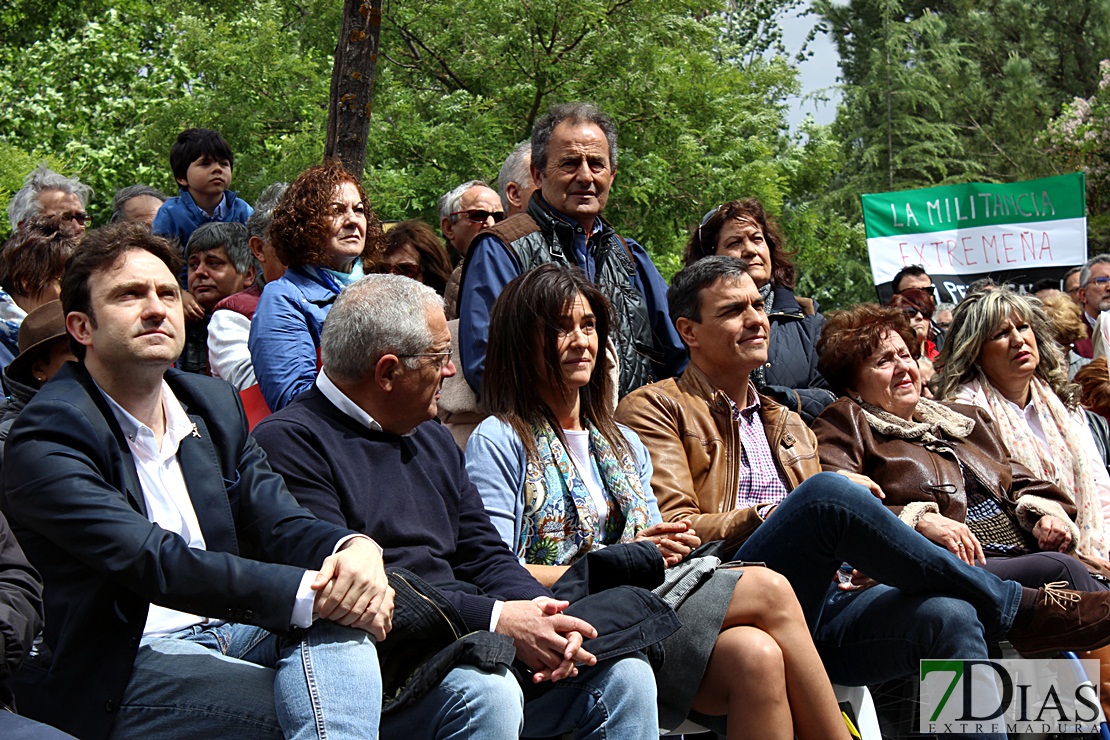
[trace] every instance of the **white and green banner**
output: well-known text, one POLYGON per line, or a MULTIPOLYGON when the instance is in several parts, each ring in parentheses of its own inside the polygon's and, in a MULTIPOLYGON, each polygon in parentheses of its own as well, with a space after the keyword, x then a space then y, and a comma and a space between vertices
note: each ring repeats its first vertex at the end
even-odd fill
POLYGON ((1085 179, 1083 172, 1015 183, 973 183, 861 196, 873 280, 883 299, 891 294, 890 282, 897 272, 907 265, 922 265, 940 291, 940 300, 957 302, 963 295, 963 286, 987 275, 998 281, 1026 285, 1046 276, 1058 277, 1069 267, 1082 264, 1087 258, 1085 179))

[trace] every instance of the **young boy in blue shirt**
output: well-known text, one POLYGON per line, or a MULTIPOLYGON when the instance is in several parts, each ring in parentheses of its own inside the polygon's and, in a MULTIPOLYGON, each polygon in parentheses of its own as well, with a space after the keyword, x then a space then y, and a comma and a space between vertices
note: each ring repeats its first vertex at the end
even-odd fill
POLYGON ((156 213, 152 229, 154 233, 177 239, 183 250, 195 228, 203 223, 216 221, 244 223, 254 210, 233 191, 228 190, 232 179, 233 155, 229 145, 216 130, 192 128, 181 132, 171 150, 170 161, 175 179, 179 185, 179 195, 167 200, 156 213))
MULTIPOLYGON (((179 187, 179 195, 166 200, 156 214, 152 227, 152 233, 176 239, 183 253, 192 233, 201 224, 216 221, 245 223, 254 210, 233 191, 228 190, 232 179, 233 155, 229 145, 219 132, 210 129, 190 128, 179 135, 170 152, 170 164, 179 187)), ((186 319, 193 321, 203 319, 204 311, 191 297, 184 294, 186 319)), ((185 286, 186 273, 182 271, 179 280, 185 286)))

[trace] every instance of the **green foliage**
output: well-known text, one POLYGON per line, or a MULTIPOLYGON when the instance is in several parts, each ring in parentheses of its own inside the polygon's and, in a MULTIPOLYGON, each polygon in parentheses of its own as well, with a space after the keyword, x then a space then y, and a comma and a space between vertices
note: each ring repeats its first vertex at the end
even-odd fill
POLYGON ((814 3, 840 51, 845 101, 838 112, 837 129, 846 142, 850 175, 841 180, 849 198, 863 192, 927 186, 976 179, 1007 181, 1048 175, 1054 171, 1035 135, 1069 98, 1092 91, 1098 79, 1097 61, 1110 44, 1110 5, 1103 0, 1053 0, 1031 3, 1024 0, 946 0, 938 4, 921 0, 853 0, 845 4, 829 0, 814 3))
POLYGON ((1088 212, 1094 215, 1089 224, 1089 253, 1107 251, 1110 246, 1110 60, 1103 60, 1100 65, 1102 76, 1093 95, 1086 98, 1078 97, 1065 106, 1061 114, 1050 123, 1047 134, 1041 137, 1038 143, 1046 147, 1054 160, 1066 171, 1083 170, 1087 175, 1088 212))
MULTIPOLYGON (((780 215, 797 254, 803 288, 831 306, 853 300, 867 282, 860 231, 826 202, 830 179, 845 169, 844 152, 831 129, 813 126, 794 139, 787 135, 783 101, 797 89, 796 72, 784 56, 776 16, 801 0, 758 0, 748 4, 713 0, 605 0, 595 3, 499 0, 479 6, 459 0, 415 0, 385 4, 365 181, 379 216, 387 220, 420 216, 434 225, 436 198, 459 182, 476 177, 494 181, 505 154, 529 133, 534 119, 555 102, 593 100, 614 117, 620 131, 620 162, 607 215, 622 232, 643 241, 667 277, 679 268, 683 241, 705 211, 724 200, 755 195, 780 215)), ((16 0, 0 17, 13 34, 0 42, 0 108, 6 115, 0 134, 0 156, 13 151, 0 168, 0 198, 40 159, 49 158, 94 187, 93 223, 103 223, 114 190, 140 181, 174 191, 167 151, 179 131, 192 125, 218 128, 236 152, 235 188, 249 201, 274 180, 289 180, 322 157, 331 67, 341 9, 333 0, 249 0, 227 7, 186 0, 171 4, 116 0, 50 4, 37 0, 16 0)))
POLYGON ((493 180, 505 155, 517 141, 526 138, 536 117, 553 103, 591 99, 613 116, 620 132, 620 160, 608 216, 624 232, 642 240, 670 273, 688 230, 713 204, 742 195, 756 195, 778 205, 785 200, 783 167, 791 146, 784 138, 783 100, 795 87, 794 71, 782 60, 757 58, 742 66, 735 62, 749 51, 728 39, 728 25, 713 3, 693 0, 677 3, 631 0, 570 4, 548 0, 525 4, 502 1, 475 13, 469 2, 430 0, 385 6, 382 36, 384 64, 377 85, 367 172, 384 218, 400 218, 418 211, 433 221, 435 198, 459 182, 476 177, 493 180))

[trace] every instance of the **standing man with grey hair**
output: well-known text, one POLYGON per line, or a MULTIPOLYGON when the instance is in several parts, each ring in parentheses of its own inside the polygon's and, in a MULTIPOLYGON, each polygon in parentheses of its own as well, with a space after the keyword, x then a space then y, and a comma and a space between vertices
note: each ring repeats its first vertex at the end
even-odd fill
POLYGON ((113 198, 113 211, 110 222, 129 221, 142 223, 150 228, 159 209, 168 197, 160 191, 148 185, 136 184, 118 190, 113 198))
POLYGON ((1075 342, 1074 351, 1082 357, 1091 358, 1095 356, 1094 347, 1095 336, 1102 312, 1110 309, 1110 253, 1101 253, 1090 258, 1082 267, 1079 274, 1079 300, 1083 309, 1082 316, 1089 338, 1075 342))
POLYGON ((249 235, 249 249, 260 269, 248 287, 219 301, 212 312, 208 327, 208 347, 209 369, 213 376, 225 379, 242 392, 257 385, 248 344, 251 322, 260 300, 264 284, 278 279, 285 273, 285 266, 277 256, 270 240, 270 229, 273 219, 273 211, 288 187, 288 183, 280 182, 271 185, 263 191, 256 202, 254 211, 247 221, 246 228, 249 235))
POLYGON ((234 222, 210 222, 201 225, 193 231, 186 248, 188 289, 202 312, 199 316, 186 315, 186 344, 178 364, 179 369, 208 375, 208 326, 212 313, 219 302, 253 284, 258 271, 258 266, 249 248, 247 226, 234 222))
POLYGON ((620 369, 618 392, 622 396, 654 379, 669 377, 681 370, 686 353, 668 317, 665 283, 645 250, 633 240, 620 237, 602 216, 617 167, 617 131, 611 119, 590 103, 557 104, 535 122, 531 139, 531 175, 538 189, 527 205, 527 210, 481 234, 472 243, 463 278, 459 315, 459 342, 464 375, 471 387, 480 395, 491 306, 506 284, 518 275, 548 261, 575 264, 596 283, 612 304, 615 322, 614 338, 620 369))
MULTIPOLYGON (((404 712, 382 716, 383 737, 431 738, 436 718, 455 718, 434 737, 486 738, 551 737, 574 731, 576 738, 656 738, 659 731, 651 666, 636 652, 598 662, 582 645, 597 634, 589 623, 561 612, 568 607, 528 573, 501 541, 465 471, 462 453, 448 432, 434 420, 441 381, 456 373, 450 358, 450 336, 440 300, 432 289, 403 276, 371 275, 347 288, 337 299, 324 326, 321 345, 323 365, 314 387, 256 426, 254 435, 299 502, 319 517, 369 535, 382 546, 387 567, 405 568, 439 589, 457 612, 461 634, 488 631, 511 637, 518 657, 532 672, 529 678, 518 679, 512 671, 456 666, 417 704, 404 712)), ((650 624, 635 632, 641 645, 652 644, 650 624)), ((378 650, 389 650, 388 639, 378 650)))
POLYGON ((537 189, 530 174, 531 160, 531 142, 526 140, 519 143, 507 157, 500 170, 498 178, 498 191, 507 216, 512 216, 525 211, 532 194, 537 189))
POLYGON ((12 197, 8 210, 12 231, 17 231, 28 218, 37 215, 44 217, 57 217, 63 221, 71 223, 79 235, 84 233, 88 219, 86 209, 92 190, 76 178, 65 177, 42 164, 26 176, 23 187, 12 197))
POLYGON ((464 263, 471 242, 482 231, 490 228, 506 218, 497 193, 482 180, 472 180, 461 184, 441 197, 439 201, 441 228, 448 244, 461 256, 449 279, 444 292, 447 319, 456 319, 459 290, 464 263))

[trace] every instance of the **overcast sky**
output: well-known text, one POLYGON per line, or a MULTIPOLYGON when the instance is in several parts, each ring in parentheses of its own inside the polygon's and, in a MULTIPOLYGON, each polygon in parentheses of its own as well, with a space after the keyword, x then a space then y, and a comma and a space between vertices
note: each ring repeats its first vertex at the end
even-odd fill
MULTIPOLYGON (((835 116, 836 103, 839 99, 839 92, 836 88, 839 73, 838 56, 835 47, 826 34, 820 34, 810 44, 811 58, 799 66, 802 95, 789 100, 790 108, 788 119, 791 128, 796 130, 807 114, 812 114, 818 123, 831 123, 835 116), (806 97, 821 92, 830 102, 818 102, 806 97)), ((782 19, 784 43, 792 59, 801 49, 807 35, 816 23, 814 16, 801 16, 809 3, 782 19)))

